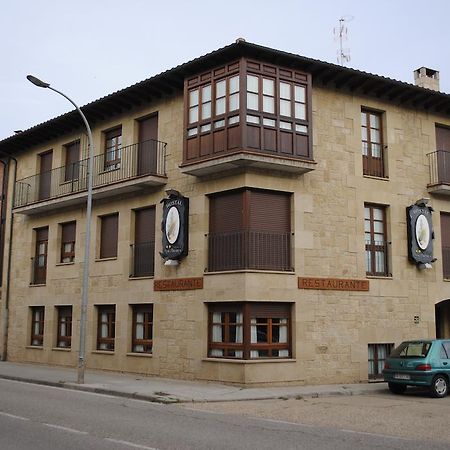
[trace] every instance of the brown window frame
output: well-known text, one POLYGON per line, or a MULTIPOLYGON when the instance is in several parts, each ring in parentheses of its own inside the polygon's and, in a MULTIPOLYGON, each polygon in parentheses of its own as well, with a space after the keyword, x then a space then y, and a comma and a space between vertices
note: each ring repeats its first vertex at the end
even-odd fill
MULTIPOLYGON (((228 302, 226 303, 208 303, 208 357, 214 358, 237 359, 251 360, 256 359, 288 359, 292 357, 292 303, 262 302, 228 302), (278 329, 285 328, 285 342, 276 342, 274 330, 278 327, 278 329), (251 342, 254 338, 258 339, 258 330, 260 335, 267 336, 267 341, 251 342), (264 334, 257 328, 265 325, 268 331, 264 334), (220 329, 220 337, 214 337, 215 330, 220 329), (214 314, 221 314, 220 321, 215 318, 214 314), (281 356, 275 353, 286 353, 281 356), (260 352, 267 353, 261 356, 260 352), (238 328, 242 329, 238 334, 238 328), (261 320, 265 320, 264 324, 261 320)), ((282 335, 279 330, 278 336, 282 335)))
POLYGON ((387 178, 385 168, 385 146, 383 140, 383 112, 373 110, 366 108, 361 108, 361 139, 363 163, 363 175, 372 176, 382 178, 387 178), (376 117, 379 125, 379 128, 372 126, 371 117, 376 117), (374 141, 374 131, 377 131, 379 135, 379 142, 374 141), (379 152, 380 156, 373 156, 376 151, 376 146, 379 146, 379 152), (364 139, 364 134, 366 135, 366 139, 364 139))
POLYGON ((36 237, 35 252, 34 258, 32 260, 32 279, 30 284, 33 285, 46 284, 46 280, 48 263, 48 250, 49 230, 49 226, 33 229, 36 237))
POLYGON ((99 216, 100 222, 100 244, 99 259, 117 258, 118 252, 118 242, 119 220, 119 213, 117 212, 115 213, 99 216), (107 221, 111 220, 116 217, 116 224, 108 224, 109 227, 112 227, 112 231, 114 234, 114 236, 106 236, 106 231, 110 229, 107 228, 107 221), (113 244, 109 246, 109 239, 113 239, 113 244))
POLYGON ((132 305, 132 334, 131 351, 134 353, 141 353, 152 354, 153 348, 153 329, 154 325, 153 310, 153 304, 136 304, 132 305), (143 329, 143 338, 137 338, 137 334, 138 325, 141 325, 143 329), (138 322, 137 314, 143 314, 143 322, 138 322))
POLYGON ((121 158, 122 154, 122 125, 115 128, 104 132, 104 170, 108 171, 120 169, 121 158))
POLYGON ((366 275, 371 276, 378 276, 385 277, 390 276, 388 254, 387 227, 387 206, 378 204, 364 203, 364 209, 369 208, 369 218, 366 218, 366 210, 364 216, 365 242, 366 266, 366 275), (382 234, 375 231, 375 223, 382 223, 382 233, 384 241, 375 241, 375 234, 382 234), (383 253, 384 269, 383 271, 377 271, 377 254, 383 253), (380 220, 374 218, 374 210, 382 211, 382 219, 380 220), (366 226, 369 222, 369 231, 366 231, 366 226), (367 239, 367 234, 371 235, 368 241, 367 239))
POLYGON ((368 343, 368 376, 369 380, 376 380, 383 379, 382 371, 384 367, 384 362, 394 347, 394 343, 368 343), (385 357, 383 358, 379 356, 380 347, 383 347, 385 352, 385 357), (370 348, 373 348, 373 357, 371 358, 370 352, 370 348))
POLYGON ((45 316, 45 306, 31 306, 31 334, 30 345, 33 346, 42 347, 44 338, 45 316))
POLYGON ((61 228, 61 248, 60 263, 69 263, 74 262, 75 258, 76 229, 76 221, 73 221, 60 224, 61 228), (68 227, 74 226, 73 235, 72 240, 70 234, 71 233, 67 232, 68 227), (68 246, 69 250, 66 249, 66 246, 68 246), (69 234, 69 237, 66 235, 69 234))
POLYGON ((57 337, 56 348, 64 348, 71 349, 72 327, 72 316, 73 312, 72 310, 72 306, 56 306, 57 310, 57 337), (65 329, 65 333, 62 333, 63 326, 65 329))
POLYGON ((116 309, 115 305, 97 305, 97 344, 96 349, 102 351, 109 351, 113 352, 115 349, 115 333, 116 313, 116 309), (106 333, 102 332, 104 324, 106 327, 106 333), (106 315, 106 320, 103 320, 103 315, 106 315))

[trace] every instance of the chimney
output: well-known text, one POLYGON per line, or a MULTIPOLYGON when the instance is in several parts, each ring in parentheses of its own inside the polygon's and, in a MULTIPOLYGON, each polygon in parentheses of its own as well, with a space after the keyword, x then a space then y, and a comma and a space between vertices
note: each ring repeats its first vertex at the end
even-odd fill
POLYGON ((414 71, 414 77, 415 85, 421 87, 427 88, 432 90, 439 91, 439 71, 424 67, 422 67, 414 71))

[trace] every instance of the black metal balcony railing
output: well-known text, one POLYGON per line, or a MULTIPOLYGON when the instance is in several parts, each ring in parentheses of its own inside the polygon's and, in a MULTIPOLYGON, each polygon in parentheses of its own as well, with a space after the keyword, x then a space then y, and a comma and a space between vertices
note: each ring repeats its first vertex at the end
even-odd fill
POLYGON ((291 233, 260 232, 248 231, 239 231, 231 233, 210 233, 208 236, 208 271, 218 271, 252 269, 284 271, 289 271, 293 270, 291 260, 291 233))
POLYGON ((153 240, 152 242, 148 242, 136 244, 131 244, 131 266, 130 277, 139 277, 152 276, 154 275, 155 249, 155 243, 153 240))
POLYGON ((31 258, 31 268, 30 285, 37 285, 46 284, 47 261, 45 255, 40 256, 31 258))
POLYGON ((442 248, 442 257, 443 271, 443 275, 444 279, 450 279, 450 247, 444 246, 442 248))
POLYGON ((450 152, 442 150, 438 150, 428 154, 429 165, 430 169, 430 186, 441 184, 450 184, 450 152))
MULTIPOLYGON (((94 156, 93 187, 95 188, 148 175, 165 176, 165 163, 166 143, 154 140, 150 140, 122 148, 113 155, 109 152, 94 156), (114 159, 114 164, 110 163, 114 159)), ((14 202, 15 208, 80 192, 87 190, 88 158, 73 164, 64 166, 45 172, 21 179, 16 182, 16 190, 14 202)))

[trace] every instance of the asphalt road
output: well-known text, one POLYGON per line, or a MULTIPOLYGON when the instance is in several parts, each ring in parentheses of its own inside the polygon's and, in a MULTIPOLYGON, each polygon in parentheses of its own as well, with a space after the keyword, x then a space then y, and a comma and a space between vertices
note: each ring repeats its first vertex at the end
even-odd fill
POLYGON ((199 411, 185 405, 162 405, 139 401, 4 380, 0 380, 0 450, 105 449, 209 449, 313 449, 317 450, 334 449, 448 449, 448 443, 437 443, 386 436, 333 427, 294 423, 275 419, 260 419, 240 415, 242 402, 230 403, 231 413, 199 411))

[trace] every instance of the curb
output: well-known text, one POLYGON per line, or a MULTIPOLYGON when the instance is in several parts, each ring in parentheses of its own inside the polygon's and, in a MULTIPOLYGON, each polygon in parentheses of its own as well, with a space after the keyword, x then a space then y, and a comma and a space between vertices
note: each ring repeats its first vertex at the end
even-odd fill
POLYGON ((0 379, 22 382, 32 384, 61 388, 78 391, 108 395, 121 398, 127 398, 144 401, 163 404, 212 403, 269 400, 288 400, 293 399, 300 400, 309 398, 313 398, 337 396, 348 396, 363 395, 371 393, 380 393, 385 391, 386 389, 380 387, 380 389, 368 391, 360 390, 356 391, 348 390, 336 390, 320 392, 313 392, 281 395, 277 395, 229 399, 182 399, 169 395, 150 395, 140 394, 136 392, 126 392, 87 385, 80 385, 73 382, 57 381, 58 382, 23 377, 0 374, 0 379))

